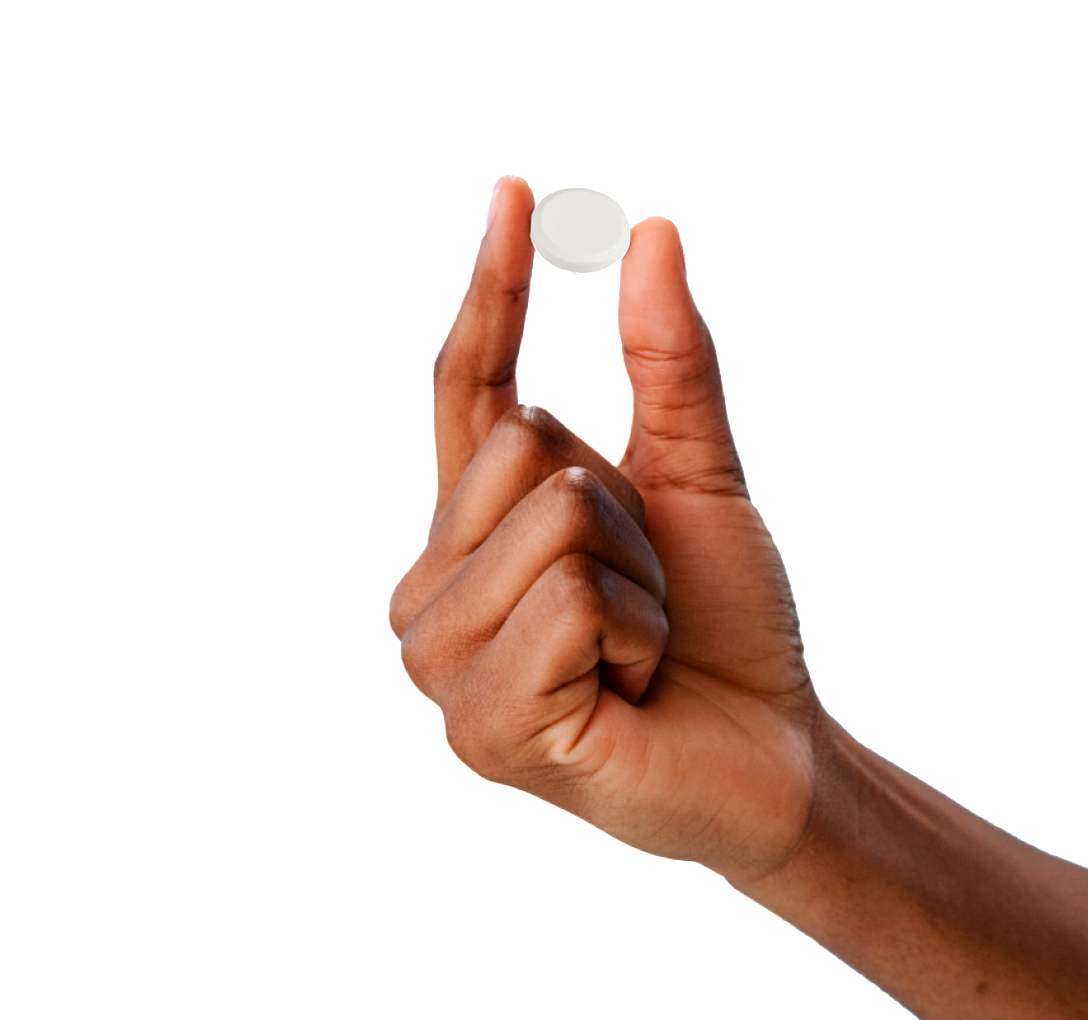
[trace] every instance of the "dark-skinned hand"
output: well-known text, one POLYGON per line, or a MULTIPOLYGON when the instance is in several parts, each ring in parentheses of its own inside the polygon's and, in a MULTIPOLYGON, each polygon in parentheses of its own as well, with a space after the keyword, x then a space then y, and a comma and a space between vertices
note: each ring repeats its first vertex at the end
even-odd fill
POLYGON ((822 711, 806 671, 795 608, 781 559, 763 520, 751 502, 728 423, 715 345, 690 293, 679 235, 673 223, 657 216, 637 223, 621 267, 618 332, 633 393, 633 420, 627 450, 615 467, 542 408, 518 404, 515 372, 526 315, 534 253, 529 234, 534 197, 525 180, 500 180, 467 294, 434 367, 438 497, 426 548, 395 589, 389 613, 408 675, 443 711, 448 741, 457 756, 482 777, 536 794, 649 854, 702 863, 731 879, 755 880, 779 867, 802 838, 813 797, 812 727, 822 711))

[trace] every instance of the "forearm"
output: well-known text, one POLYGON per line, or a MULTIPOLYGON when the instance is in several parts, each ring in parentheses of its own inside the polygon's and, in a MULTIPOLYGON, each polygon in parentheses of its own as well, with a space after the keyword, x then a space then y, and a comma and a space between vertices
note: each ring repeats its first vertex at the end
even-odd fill
POLYGON ((819 942, 925 1020, 971 1020, 1014 1016, 1023 1020, 1088 1017, 1088 870, 1042 852, 988 823, 859 744, 826 715, 816 733, 816 797, 803 841, 785 866, 769 876, 736 887, 819 942))

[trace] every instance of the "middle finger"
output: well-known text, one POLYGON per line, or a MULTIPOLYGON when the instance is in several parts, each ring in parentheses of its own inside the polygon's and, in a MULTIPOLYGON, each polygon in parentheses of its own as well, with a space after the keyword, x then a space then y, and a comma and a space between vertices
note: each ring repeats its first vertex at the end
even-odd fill
POLYGON ((660 562, 644 533, 598 477, 584 468, 568 468, 555 472, 518 504, 496 527, 431 607, 441 604, 443 632, 458 635, 458 645, 471 648, 492 640, 523 596, 555 561, 573 553, 586 553, 649 592, 663 606, 665 601, 665 577, 660 562))
POLYGON ((517 504, 556 471, 569 466, 583 467, 594 473, 641 530, 645 527, 645 505, 637 489, 618 469, 541 407, 518 405, 500 418, 462 477, 450 501, 430 526, 429 542, 444 560, 459 560, 475 551, 517 504))

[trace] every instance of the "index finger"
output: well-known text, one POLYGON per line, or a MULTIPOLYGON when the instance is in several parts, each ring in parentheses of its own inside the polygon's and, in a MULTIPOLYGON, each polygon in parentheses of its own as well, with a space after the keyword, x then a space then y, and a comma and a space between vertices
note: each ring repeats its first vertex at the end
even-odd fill
POLYGON ((525 321, 534 254, 530 233, 530 220, 536 202, 528 183, 519 177, 505 176, 496 183, 486 234, 481 243, 467 293, 452 328, 434 365, 435 435, 438 475, 438 494, 435 515, 440 515, 464 472, 502 415, 517 404, 516 367, 525 321))

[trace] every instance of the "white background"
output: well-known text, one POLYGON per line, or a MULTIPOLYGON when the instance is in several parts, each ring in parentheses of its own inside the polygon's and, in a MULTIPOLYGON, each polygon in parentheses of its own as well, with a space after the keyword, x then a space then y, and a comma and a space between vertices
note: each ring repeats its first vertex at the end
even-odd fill
MULTIPOLYGON (((694 295, 716 339, 730 413, 754 498, 779 544, 795 589, 811 669, 824 704, 858 739, 1002 827, 1060 856, 1088 863, 1084 802, 1086 546, 1084 348, 1088 333, 1088 14, 1081 2, 419 4, 189 2, 182 4, 5 2, 0 24, 0 1015, 21 1018, 300 1017, 902 1017, 905 1011, 829 953, 698 866, 650 858, 534 797, 478 779, 447 748, 440 713, 406 677, 386 614, 391 590, 423 549, 435 497, 431 370, 468 283, 495 178, 522 175, 540 198, 561 187, 593 187, 618 199, 632 222, 660 213, 679 226, 694 295)), ((615 323, 619 268, 577 277, 537 260, 520 366, 519 400, 544 406, 615 463, 626 445, 632 405, 615 323)))

